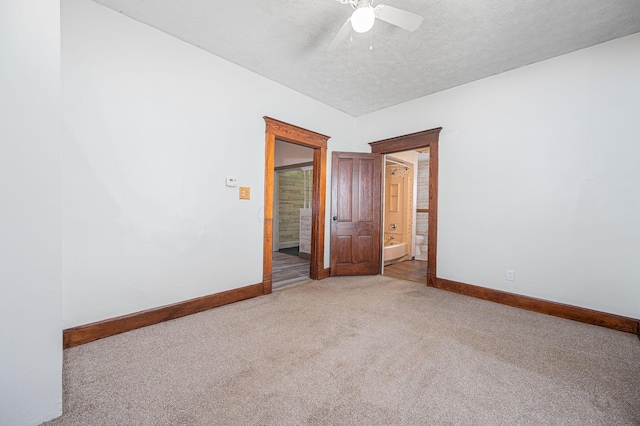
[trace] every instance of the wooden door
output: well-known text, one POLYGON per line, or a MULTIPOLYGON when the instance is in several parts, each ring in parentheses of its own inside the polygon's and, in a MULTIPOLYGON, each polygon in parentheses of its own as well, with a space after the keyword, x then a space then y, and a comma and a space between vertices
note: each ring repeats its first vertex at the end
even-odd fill
POLYGON ((377 153, 359 153, 333 152, 332 159, 331 251, 331 275, 374 275, 380 273, 381 255, 381 240, 380 236, 381 216, 381 155, 377 153))

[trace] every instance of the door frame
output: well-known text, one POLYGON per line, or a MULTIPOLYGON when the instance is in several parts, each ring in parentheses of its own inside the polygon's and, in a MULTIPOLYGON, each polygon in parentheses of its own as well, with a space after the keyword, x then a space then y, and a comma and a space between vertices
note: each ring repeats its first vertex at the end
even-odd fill
POLYGON ((310 279, 317 280, 328 277, 329 271, 324 269, 325 212, 326 202, 326 169, 327 141, 331 137, 265 116, 266 129, 265 134, 265 171, 264 214, 263 263, 263 277, 262 286, 263 294, 269 294, 272 290, 272 261, 273 239, 273 219, 275 160, 275 143, 276 139, 313 149, 313 177, 311 206, 312 210, 311 231, 310 279))
POLYGON ((429 167, 429 207, 428 230, 427 273, 426 284, 431 287, 436 287, 437 245, 438 192, 438 155, 439 135, 442 127, 441 127, 369 143, 372 153, 378 153, 383 155, 429 147, 430 148, 429 167))

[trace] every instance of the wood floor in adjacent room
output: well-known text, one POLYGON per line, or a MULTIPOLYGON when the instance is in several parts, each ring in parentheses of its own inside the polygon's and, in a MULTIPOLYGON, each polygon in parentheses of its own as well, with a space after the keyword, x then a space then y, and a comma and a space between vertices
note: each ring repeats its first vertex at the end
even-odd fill
POLYGON ((390 265, 384 267, 383 275, 385 276, 392 277, 409 281, 421 283, 426 283, 427 267, 427 261, 409 260, 390 265))
POLYGON ((273 252, 272 269, 272 288, 276 289, 295 284, 309 280, 310 261, 301 258, 297 256, 280 252, 273 252))

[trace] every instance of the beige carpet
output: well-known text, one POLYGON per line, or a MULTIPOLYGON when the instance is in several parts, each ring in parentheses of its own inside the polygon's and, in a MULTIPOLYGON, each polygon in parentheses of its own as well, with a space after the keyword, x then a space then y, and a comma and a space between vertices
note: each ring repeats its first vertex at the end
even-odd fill
POLYGON ((387 277, 334 278, 308 284, 65 350, 64 365, 64 415, 50 425, 305 425, 349 424, 370 425, 640 425, 640 342, 636 336, 486 302, 387 277))

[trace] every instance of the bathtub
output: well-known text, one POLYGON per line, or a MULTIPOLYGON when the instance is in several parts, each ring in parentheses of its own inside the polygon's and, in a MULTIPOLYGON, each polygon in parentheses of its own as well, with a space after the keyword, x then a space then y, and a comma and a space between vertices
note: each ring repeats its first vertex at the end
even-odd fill
POLYGON ((402 257, 408 254, 408 243, 394 243, 396 244, 386 245, 383 248, 383 258, 384 262, 388 262, 402 257))

